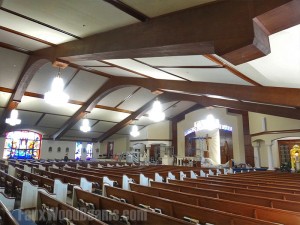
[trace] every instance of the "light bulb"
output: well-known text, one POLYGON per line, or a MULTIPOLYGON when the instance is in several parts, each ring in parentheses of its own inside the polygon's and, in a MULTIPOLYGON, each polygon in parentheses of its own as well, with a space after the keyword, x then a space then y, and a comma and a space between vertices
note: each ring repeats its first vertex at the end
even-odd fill
POLYGON ((63 91, 64 87, 64 83, 62 78, 58 76, 56 77, 55 77, 51 85, 51 90, 45 93, 44 98, 46 102, 47 103, 54 106, 61 106, 67 103, 69 99, 69 96, 65 93, 63 91))
POLYGON ((157 122, 161 121, 165 119, 165 114, 162 110, 162 106, 160 102, 157 100, 155 100, 153 104, 153 106, 149 113, 149 118, 155 122, 157 122))
POLYGON ((87 119, 83 119, 82 124, 82 126, 80 126, 80 130, 84 132, 88 132, 92 129, 91 128, 89 124, 89 120, 87 119))

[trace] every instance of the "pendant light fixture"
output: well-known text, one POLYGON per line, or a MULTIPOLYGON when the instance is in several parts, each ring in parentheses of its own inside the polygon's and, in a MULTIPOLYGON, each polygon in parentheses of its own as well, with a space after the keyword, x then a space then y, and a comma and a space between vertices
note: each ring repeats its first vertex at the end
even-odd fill
POLYGON ((4 121, 11 126, 19 125, 21 122, 20 118, 19 120, 18 117, 18 111, 14 109, 11 111, 10 118, 8 118, 4 121))
POLYGON ((80 129, 82 132, 86 132, 85 133, 90 131, 91 129, 89 122, 89 120, 85 118, 84 118, 82 122, 82 126, 81 124, 80 129))
POLYGON ((58 74, 54 79, 52 82, 51 86, 51 90, 45 93, 44 98, 44 99, 47 103, 52 105, 55 106, 61 106, 67 103, 69 99, 69 96, 63 91, 64 87, 64 82, 62 78, 61 79, 60 67, 58 73, 58 74))
POLYGON ((140 135, 140 131, 139 133, 137 125, 133 125, 132 128, 131 133, 130 131, 130 135, 133 137, 136 137, 140 135))
POLYGON ((149 112, 149 117, 152 121, 157 122, 159 122, 165 119, 165 114, 162 110, 162 106, 161 102, 157 99, 156 99, 153 104, 152 108, 149 112))

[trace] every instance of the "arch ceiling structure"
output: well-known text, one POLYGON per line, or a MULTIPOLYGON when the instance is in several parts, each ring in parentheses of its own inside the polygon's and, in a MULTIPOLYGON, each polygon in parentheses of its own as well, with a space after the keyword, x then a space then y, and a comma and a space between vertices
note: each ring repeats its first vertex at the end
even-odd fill
POLYGON ((162 1, 156 0, 98 0, 86 2, 79 0, 42 1, 38 0, 0 0, 0 135, 15 128, 7 126, 4 122, 12 109, 18 109, 23 122, 17 129, 32 129, 41 131, 47 139, 102 141, 110 137, 120 137, 129 134, 132 121, 141 129, 152 123, 147 117, 147 113, 156 97, 164 102, 163 107, 168 119, 178 119, 185 112, 200 108, 210 106, 269 114, 289 118, 300 119, 300 88, 299 68, 300 54, 300 0, 274 0, 270 1, 252 0, 239 1, 229 0, 166 0, 162 1), (58 70, 52 66, 52 61, 69 65, 61 72, 65 83, 65 90, 70 96, 69 103, 59 108, 47 105, 43 98, 58 70), (80 132, 79 127, 84 116, 91 120, 92 131, 88 133, 80 132))

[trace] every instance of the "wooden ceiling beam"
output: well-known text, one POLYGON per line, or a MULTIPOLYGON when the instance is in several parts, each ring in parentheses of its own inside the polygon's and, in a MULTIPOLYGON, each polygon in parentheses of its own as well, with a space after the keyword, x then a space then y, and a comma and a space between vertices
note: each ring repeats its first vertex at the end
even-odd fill
MULTIPOLYGON (((189 55, 216 54, 223 56, 229 61, 234 64, 245 62, 263 56, 269 52, 270 47, 268 42, 256 41, 261 39, 254 35, 261 35, 254 30, 254 18, 266 12, 282 5, 291 0, 279 0, 265 1, 249 0, 245 3, 244 1, 218 1, 213 4, 209 4, 197 7, 194 7, 165 15, 153 18, 145 23, 137 23, 105 32, 93 35, 82 39, 64 43, 55 47, 35 51, 36 54, 53 59, 59 58, 70 61, 75 60, 94 60, 147 57, 160 56, 189 55)), ((274 22, 283 18, 288 18, 293 15, 282 15, 278 13, 274 22)), ((286 20, 285 28, 294 25, 290 20, 286 20)), ((298 0, 294 0, 297 4, 298 0)))
POLYGON ((39 58, 40 57, 34 56, 30 56, 27 61, 20 76, 19 77, 13 92, 2 115, 0 118, 0 134, 2 135, 6 129, 7 128, 7 124, 5 123, 5 119, 10 115, 11 111, 17 107, 23 96, 26 91, 27 88, 34 75, 40 68, 40 67, 48 62, 48 60, 39 58))
POLYGON ((103 0, 106 2, 112 5, 129 15, 130 15, 135 18, 141 21, 142 22, 144 22, 150 19, 149 17, 133 8, 119 0, 103 0))
POLYGON ((300 97, 300 89, 293 88, 271 87, 253 86, 239 85, 218 83, 198 82, 190 82, 174 80, 153 79, 133 78, 125 78, 119 77, 118 81, 125 85, 132 85, 141 86, 150 90, 160 89, 164 91, 176 92, 177 91, 201 95, 207 94, 214 95, 222 96, 234 99, 265 103, 270 104, 287 106, 296 107, 300 107, 299 95, 300 97))
POLYGON ((196 96, 181 94, 174 94, 174 98, 180 99, 184 99, 188 101, 196 102, 202 105, 207 107, 212 106, 217 106, 221 107, 241 110, 271 115, 288 118, 295 119, 300 119, 300 110, 296 109, 280 107, 276 106, 265 105, 252 103, 249 103, 237 101, 226 100, 206 97, 202 96, 196 96))
POLYGON ((81 119, 87 114, 85 113, 91 112, 92 109, 96 107, 97 103, 104 97, 111 92, 117 89, 117 86, 121 85, 114 79, 110 79, 96 91, 80 108, 73 116, 69 119, 64 124, 58 131, 51 135, 51 138, 55 140, 55 139, 59 139, 70 129, 81 119))
POLYGON ((2 42, 0 42, 0 47, 15 51, 26 54, 32 54, 32 52, 30 50, 26 49, 16 46, 12 45, 2 42))

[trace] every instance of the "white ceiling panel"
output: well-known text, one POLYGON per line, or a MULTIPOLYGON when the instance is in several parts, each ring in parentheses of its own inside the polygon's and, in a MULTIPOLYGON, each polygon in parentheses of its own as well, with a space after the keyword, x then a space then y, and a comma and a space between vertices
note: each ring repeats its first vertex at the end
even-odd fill
POLYGON ((162 109, 165 110, 167 109, 177 102, 179 101, 172 101, 170 102, 162 103, 162 109))
POLYGON ((114 123, 103 121, 98 122, 95 126, 92 127, 92 131, 101 132, 105 132, 109 130, 111 128, 117 124, 115 123, 114 123))
POLYGON ((194 102, 182 101, 177 104, 176 103, 176 107, 172 107, 166 111, 165 110, 166 117, 171 118, 186 110, 196 104, 194 102))
POLYGON ((107 78, 100 76, 84 71, 80 71, 65 89, 66 93, 68 93, 70 97, 70 99, 75 100, 82 101, 86 101, 104 84, 107 79, 107 78))
POLYGON ((32 18, 37 20, 82 37, 97 33, 138 22, 138 20, 123 12, 110 4, 109 4, 104 1, 87 1, 78 0, 60 1, 36 0, 4 0, 3 6, 22 14, 28 15, 32 18))
POLYGON ((134 111, 135 111, 141 107, 145 104, 152 99, 156 97, 156 95, 152 94, 148 89, 142 88, 137 92, 130 98, 120 105, 118 108, 134 111))
POLYGON ((102 99, 100 101, 98 104, 107 106, 114 107, 126 98, 135 91, 138 87, 136 86, 131 86, 129 87, 125 87, 117 90, 109 94, 102 99))
POLYGON ((5 31, 1 30, 0 31, 1 42, 2 42, 15 46, 28 50, 33 51, 44 48, 49 47, 49 45, 44 44, 40 42, 28 38, 15 34, 5 31))
POLYGON ((114 59, 112 60, 104 60, 125 68, 130 69, 135 71, 153 78, 160 79, 180 80, 183 80, 177 77, 161 71, 131 59, 114 59))
MULTIPOLYGON (((80 126, 82 126, 82 121, 84 120, 80 120, 70 129, 80 130, 80 126)), ((89 119, 89 123, 91 127, 92 126, 97 122, 97 120, 93 120, 89 119)))
POLYGON ((144 77, 136 74, 119 68, 113 67, 95 67, 91 68, 94 69, 111 75, 125 77, 133 77, 146 78, 144 77))
POLYGON ((28 55, 24 54, 14 51, 3 48, 0 47, 0 86, 3 87, 14 89, 14 88, 19 77, 25 65, 28 58, 28 55))
POLYGON ((219 65, 212 61, 201 55, 189 55, 187 56, 176 56, 160 57, 140 58, 138 58, 138 60, 150 65, 155 66, 171 66, 169 67, 176 66, 217 66, 219 65))
POLYGON ((165 68, 162 70, 164 70, 177 75, 185 78, 192 81, 206 82, 221 83, 226 83, 242 85, 252 85, 238 77, 230 72, 226 69, 220 68, 215 69, 215 68, 204 69, 204 68, 200 69, 180 68, 165 68))
MULTIPOLYGON (((41 94, 44 94, 50 90, 53 79, 58 75, 58 68, 53 67, 51 63, 49 62, 40 68, 36 73, 30 83, 27 89, 27 91, 41 94)), ((70 67, 64 68, 66 69, 61 70, 61 77, 66 85, 72 78, 75 72, 75 69, 70 67)), ((70 99, 72 99, 72 96, 70 96, 70 99)))
POLYGON ((58 128, 62 127, 62 126, 70 117, 63 116, 59 116, 55 115, 46 114, 43 118, 39 123, 38 125, 41 126, 49 127, 54 128, 58 128))
POLYGON ((35 98, 33 97, 23 96, 21 103, 19 103, 18 108, 18 109, 22 109, 40 112, 50 113, 62 115, 71 116, 81 107, 80 105, 76 105, 68 103, 64 105, 59 107, 55 107, 46 103, 43 99, 35 98))
POLYGON ((6 107, 9 100, 11 96, 11 93, 1 92, 0 93, 0 107, 6 107))
POLYGON ((87 116, 88 119, 93 119, 104 120, 108 121, 119 122, 129 116, 129 114, 125 113, 112 111, 103 109, 94 108, 87 116))
POLYGON ((79 138, 79 139, 82 138, 96 138, 100 136, 102 134, 100 134, 96 132, 86 132, 86 133, 81 131, 75 130, 69 130, 62 138, 68 137, 79 138))
MULTIPOLYGON (((70 36, 46 27, 37 23, 27 20, 4 11, 0 11, 0 25, 6 27, 13 29, 19 32, 24 33, 31 36, 56 44, 60 44, 69 41, 74 40, 76 39, 70 36)), ((21 1, 28 6, 26 7, 29 8, 33 6, 26 1, 21 1)), ((14 10, 22 8, 18 6, 18 7, 11 9, 14 10)), ((13 2, 9 0, 9 1, 5 0, 4 3, 13 2)), ((41 8, 43 8, 47 9, 48 8, 44 6, 41 8)), ((26 15, 30 15, 32 14, 28 14, 26 15)), ((39 11, 41 10, 36 10, 39 11)))
POLYGON ((42 113, 38 113, 26 111, 18 110, 19 115, 19 119, 21 119, 21 123, 25 125, 35 125, 36 123, 39 119, 41 117, 42 113))
POLYGON ((299 88, 300 84, 300 25, 298 25, 293 27, 274 34, 269 36, 270 43, 271 49, 271 53, 264 57, 248 62, 255 70, 262 74, 265 79, 264 80, 258 80, 264 85, 269 86, 286 87, 295 88, 299 88), (269 82, 264 82, 266 79, 269 82))
POLYGON ((162 0, 150 0, 152 1, 146 0, 123 0, 121 1, 127 4, 141 12, 142 12, 150 17, 154 17, 165 14, 184 9, 203 4, 215 1, 216 0, 184 0, 186 1, 180 0, 164 0, 162 5, 162 0))
POLYGON ((115 140, 120 138, 124 138, 128 137, 128 135, 116 134, 115 134, 111 136, 106 140, 110 141, 108 140, 115 140))
POLYGON ((90 66, 92 67, 97 66, 101 67, 102 66, 109 66, 109 65, 96 60, 84 60, 80 61, 71 61, 72 63, 83 66, 88 66, 86 67, 90 66))

